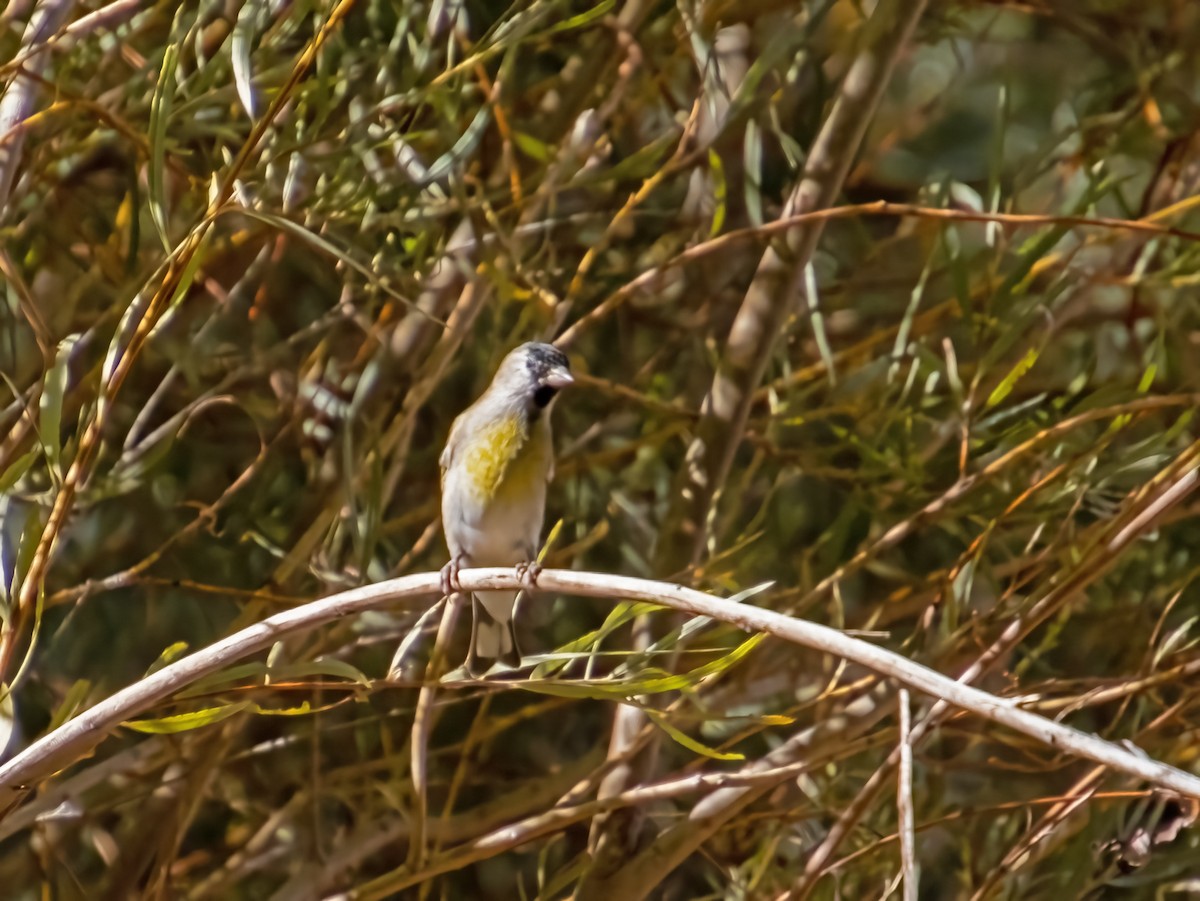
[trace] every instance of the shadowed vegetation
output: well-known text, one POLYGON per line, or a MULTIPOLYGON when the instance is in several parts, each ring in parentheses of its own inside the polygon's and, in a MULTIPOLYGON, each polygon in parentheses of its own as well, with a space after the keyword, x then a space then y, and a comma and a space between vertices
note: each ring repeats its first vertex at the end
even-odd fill
MULTIPOLYGON (((864 635, 927 666, 1188 771, 1196 766, 1200 530, 1196 523, 1200 222, 1200 7, 1188 0, 857 2, 335 0, 75 3, 54 0, 0 12, 0 575, 0 746, 8 755, 147 673, 275 612, 355 586, 443 566, 437 460, 451 423, 519 341, 558 340, 579 379, 553 411, 559 462, 547 512, 546 566, 662 578, 864 635)), ((877 898, 902 877, 895 760, 901 724, 895 683, 830 657, 643 605, 540 595, 522 601, 517 624, 530 667, 512 684, 426 679, 433 643, 422 605, 343 619, 197 682, 30 792, 0 823, 0 885, 11 898, 519 898, 877 898), (701 772, 744 776, 675 793, 638 790, 701 772), (429 731, 413 728, 423 686, 429 731), (519 848, 501 829, 525 822, 519 848)), ((1151 897, 1195 876, 1194 805, 914 694, 911 799, 922 898, 1151 897)), ((465 656, 465 622, 449 640, 449 667, 465 656)))

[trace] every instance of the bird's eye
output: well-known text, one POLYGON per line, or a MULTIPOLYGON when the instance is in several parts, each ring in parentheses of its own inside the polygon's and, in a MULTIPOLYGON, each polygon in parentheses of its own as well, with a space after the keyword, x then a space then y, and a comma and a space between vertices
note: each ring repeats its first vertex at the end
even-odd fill
POLYGON ((545 408, 553 399, 557 393, 557 388, 547 385, 542 385, 536 389, 533 396, 534 404, 540 409, 545 408))

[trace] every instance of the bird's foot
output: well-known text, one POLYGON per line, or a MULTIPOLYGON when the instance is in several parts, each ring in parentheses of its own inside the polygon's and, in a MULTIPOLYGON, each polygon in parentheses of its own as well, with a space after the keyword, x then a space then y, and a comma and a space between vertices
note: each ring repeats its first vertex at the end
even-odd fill
POLYGON ((540 575, 543 567, 535 561, 533 562, 524 562, 520 563, 515 567, 518 580, 525 589, 530 590, 536 589, 537 585, 537 580, 540 575))
POLYGON ((462 590, 459 578, 459 573, 463 564, 463 558, 461 554, 454 557, 440 570, 441 590, 447 597, 462 590))

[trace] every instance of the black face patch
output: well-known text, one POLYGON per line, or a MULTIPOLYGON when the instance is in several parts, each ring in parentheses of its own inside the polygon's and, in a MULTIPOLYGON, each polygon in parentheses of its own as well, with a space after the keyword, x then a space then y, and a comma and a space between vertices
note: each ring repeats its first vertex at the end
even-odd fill
POLYGON ((538 409, 544 409, 551 402, 559 390, 549 385, 542 385, 535 390, 533 396, 533 402, 538 409))
POLYGON ((526 362, 528 369, 536 382, 541 383, 553 369, 564 369, 569 371, 569 361, 565 354, 553 345, 535 342, 531 342, 527 347, 526 362))

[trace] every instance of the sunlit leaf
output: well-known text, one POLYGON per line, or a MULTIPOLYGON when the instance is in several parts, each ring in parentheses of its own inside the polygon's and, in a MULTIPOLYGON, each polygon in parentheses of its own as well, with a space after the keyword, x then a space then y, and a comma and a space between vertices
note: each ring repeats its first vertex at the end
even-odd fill
POLYGON ((192 730, 220 722, 250 707, 250 702, 243 701, 221 706, 206 708, 200 710, 154 719, 127 721, 121 725, 134 731, 152 734, 173 734, 192 730))
POLYGON ((746 759, 744 754, 733 752, 721 752, 707 746, 686 734, 671 724, 666 716, 657 711, 649 710, 647 714, 652 722, 668 734, 674 741, 697 754, 711 759, 727 761, 746 759))
POLYGON ((710 236, 714 236, 720 233, 724 225, 727 211, 727 202, 728 186, 726 180, 724 167, 718 152, 710 149, 708 155, 709 171, 712 181, 712 188, 714 207, 713 216, 709 232, 710 236))
POLYGON ((148 675, 168 665, 183 656, 189 648, 188 642, 180 641, 170 645, 162 651, 157 659, 151 664, 146 673, 148 675))
POLYGON ((1030 348, 1022 358, 1008 373, 996 388, 992 391, 987 400, 986 407, 991 408, 999 404, 1009 395, 1016 384, 1035 364, 1039 355, 1036 349, 1030 348))
POLYGON ((53 366, 46 375, 39 403, 40 409, 39 431, 45 446, 47 462, 55 471, 60 468, 62 447, 61 436, 63 402, 68 383, 68 367, 73 349, 78 341, 78 336, 69 336, 59 343, 53 366))
POLYGON ((232 71, 239 98, 248 116, 253 120, 257 115, 257 105, 251 63, 251 46, 261 25, 267 8, 264 0, 247 0, 239 10, 231 38, 231 49, 232 71))
POLYGON ((168 252, 171 248, 171 240, 168 234, 168 214, 166 205, 165 168, 166 137, 175 89, 175 73, 178 62, 178 44, 168 44, 165 49, 163 60, 151 100, 150 119, 150 142, 151 154, 148 171, 150 212, 163 247, 168 252))
POLYGON ((93 688, 92 683, 85 679, 79 679, 72 684, 59 704, 45 730, 52 731, 74 717, 82 708, 93 688))

